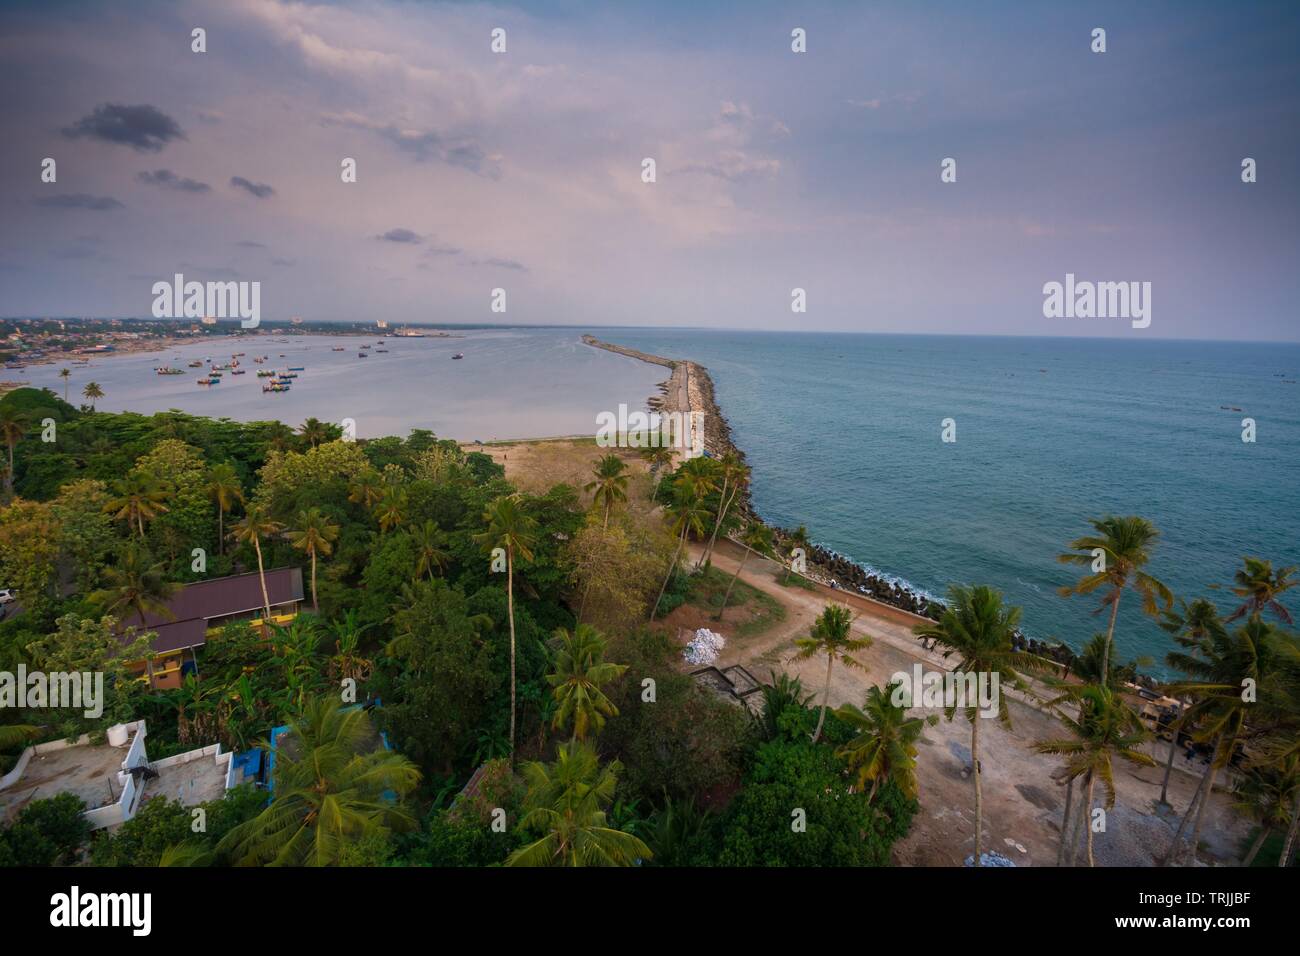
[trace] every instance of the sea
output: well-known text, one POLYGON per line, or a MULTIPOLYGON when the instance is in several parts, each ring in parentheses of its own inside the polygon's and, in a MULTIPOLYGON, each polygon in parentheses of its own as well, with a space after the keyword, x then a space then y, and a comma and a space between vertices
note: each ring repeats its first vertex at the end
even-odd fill
MULTIPOLYGON (((951 584, 991 584, 1022 609, 1025 633, 1078 648, 1107 624, 1095 597, 1061 598, 1056 589, 1077 579, 1079 570, 1055 560, 1072 539, 1090 532, 1089 520, 1109 513, 1143 515, 1161 530, 1148 570, 1186 600, 1203 595, 1232 608, 1231 580, 1244 554, 1269 558, 1277 567, 1300 561, 1300 345, 1157 340, 843 334, 626 328, 464 329, 457 338, 255 337, 221 345, 208 340, 161 353, 113 357, 72 371, 72 398, 92 378, 105 390, 100 409, 149 412, 169 408, 245 420, 355 419, 361 438, 428 427, 441 436, 478 441, 593 433, 598 412, 643 407, 667 370, 580 344, 582 331, 642 351, 696 361, 708 367, 720 407, 752 467, 752 504, 765 520, 783 526, 805 525, 815 542, 919 591, 940 598, 951 584), (224 362, 239 350, 247 373, 212 387, 195 386, 198 368, 183 376, 156 376, 152 367, 208 357, 224 362), (304 366, 290 393, 262 394, 252 358, 267 353, 269 367, 304 366), (1253 421, 1254 441, 1242 441, 1246 418, 1253 421), (357 359, 361 343, 371 344, 369 359, 357 359)), ((1139 659, 1148 673, 1164 675, 1171 642, 1129 594, 1121 604, 1116 640, 1120 660, 1139 659)), ((22 377, 64 393, 56 366, 29 367, 22 377)))

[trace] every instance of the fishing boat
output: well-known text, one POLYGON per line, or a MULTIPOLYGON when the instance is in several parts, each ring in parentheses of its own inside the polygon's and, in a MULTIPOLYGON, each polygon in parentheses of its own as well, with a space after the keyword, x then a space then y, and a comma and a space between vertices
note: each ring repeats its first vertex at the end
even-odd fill
POLYGON ((160 375, 181 375, 186 374, 183 369, 174 368, 167 366, 155 368, 156 373, 160 375))
POLYGON ((246 370, 242 369, 235 369, 230 373, 233 375, 241 375, 246 374, 246 370))
POLYGON ((452 360, 459 360, 464 358, 464 353, 458 352, 452 356, 452 360))
POLYGON ((345 351, 345 347, 334 347, 333 346, 332 351, 337 352, 341 352, 345 351))
POLYGON ((203 367, 204 362, 196 360, 188 363, 188 367, 193 368, 199 368, 203 367))
POLYGON ((288 384, 284 384, 277 382, 267 383, 262 385, 262 390, 264 393, 273 392, 281 392, 288 391, 290 387, 288 384))
POLYGON ((273 370, 267 369, 259 369, 256 374, 260 378, 276 377, 278 373, 273 370))
POLYGON ((265 359, 262 357, 256 357, 255 356, 254 361, 256 364, 260 364, 264 362, 265 359))
POLYGON ((363 351, 362 351, 358 353, 358 358, 364 358, 368 357, 367 353, 363 351))
POLYGON ((219 378, 213 379, 215 378, 204 377, 197 380, 196 384, 203 386, 207 386, 221 383, 219 378))
POLYGON ((359 347, 363 350, 368 350, 372 348, 372 346, 368 344, 364 344, 359 347))
POLYGON ((305 367, 300 366, 298 367, 290 367, 287 369, 291 372, 296 372, 305 370, 305 367))
POLYGON ((375 350, 378 353, 387 353, 390 351, 387 349, 380 348, 375 350))

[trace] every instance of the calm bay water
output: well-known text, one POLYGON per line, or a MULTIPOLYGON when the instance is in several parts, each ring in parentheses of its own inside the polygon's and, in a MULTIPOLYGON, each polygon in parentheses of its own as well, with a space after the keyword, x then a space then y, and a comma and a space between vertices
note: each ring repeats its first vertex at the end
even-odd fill
MULTIPOLYGON (((1267 557, 1277 565, 1300 563, 1300 386, 1282 381, 1300 378, 1300 346, 1161 341, 741 333, 659 330, 607 331, 609 340, 645 351, 696 360, 709 367, 717 398, 753 468, 753 503, 763 518, 784 526, 807 525, 816 542, 936 596, 953 583, 991 583, 1023 608, 1026 632, 1079 647, 1106 624, 1092 597, 1059 598, 1054 589, 1077 579, 1076 569, 1055 562, 1070 540, 1091 531, 1086 520, 1109 513, 1145 515, 1163 532, 1150 570, 1182 596, 1209 595, 1228 607, 1232 594, 1204 590, 1209 583, 1229 583, 1243 553, 1267 557), (1241 442, 1241 420, 1248 415, 1259 423, 1256 444, 1241 442), (940 422, 951 417, 957 422, 957 443, 943 444, 940 422)), ((1122 605, 1116 640, 1121 660, 1150 655, 1159 673, 1170 642, 1128 596, 1122 605)))
MULTIPOLYGON (((1204 590, 1207 584, 1228 583, 1243 553, 1268 557, 1277 565, 1300 562, 1300 387, 1282 380, 1300 378, 1300 346, 1154 341, 755 333, 684 330, 592 329, 604 339, 653 353, 693 359, 709 367, 721 407, 753 468, 753 501, 762 517, 786 527, 805 523, 816 542, 931 594, 941 595, 950 583, 988 583, 1024 608, 1024 627, 1032 636, 1061 639, 1077 648, 1105 624, 1092 598, 1061 599, 1054 590, 1078 576, 1054 557, 1103 513, 1144 514, 1163 532, 1150 570, 1183 596, 1212 595, 1227 607, 1231 594, 1204 590), (1258 422, 1257 443, 1241 442, 1241 420, 1248 415, 1258 422), (957 420, 957 443, 939 440, 944 418, 957 420)), ((622 403, 641 409, 665 370, 581 345, 576 329, 467 330, 464 338, 391 339, 263 336, 228 345, 197 343, 163 353, 106 359, 72 374, 73 397, 92 378, 107 392, 101 409, 149 412, 169 408, 245 420, 355 419, 362 438, 426 427, 447 438, 486 439, 594 433, 596 414, 622 403), (231 351, 244 351, 247 373, 210 389, 195 386, 198 369, 173 377, 156 376, 151 368, 205 357, 224 362, 231 351), (290 393, 263 395, 252 358, 265 352, 270 367, 306 366, 290 393), (362 341, 391 351, 357 359, 362 341)), ((1169 641, 1129 597, 1120 607, 1119 657, 1152 656, 1160 673, 1169 641)), ((63 394, 56 367, 29 368, 23 377, 63 394)))
MULTIPOLYGON (((413 428, 429 428, 441 437, 475 441, 594 433, 596 412, 626 403, 640 409, 665 375, 664 369, 583 345, 578 331, 549 329, 470 329, 449 338, 264 335, 194 342, 162 352, 96 358, 88 368, 73 366, 68 396, 77 405, 86 381, 98 382, 106 396, 96 404, 102 410, 150 413, 171 408, 202 415, 246 421, 277 419, 295 427, 311 416, 336 423, 347 417, 356 420, 358 438, 405 434, 413 428), (194 382, 208 370, 186 368, 189 361, 209 358, 218 365, 229 361, 232 352, 247 353, 240 361, 247 374, 235 376, 225 371, 221 385, 200 387, 194 382), (288 393, 263 393, 255 371, 263 367, 284 371, 289 366, 304 366, 288 393), (166 365, 185 369, 186 375, 159 376, 152 369, 166 365), (371 345, 367 359, 357 358, 362 344, 371 345), (254 364, 254 356, 268 355, 265 365, 254 364), (464 360, 451 360, 456 352, 464 352, 464 360)), ((57 371, 61 366, 30 366, 23 375, 7 371, 3 376, 65 393, 57 371)))

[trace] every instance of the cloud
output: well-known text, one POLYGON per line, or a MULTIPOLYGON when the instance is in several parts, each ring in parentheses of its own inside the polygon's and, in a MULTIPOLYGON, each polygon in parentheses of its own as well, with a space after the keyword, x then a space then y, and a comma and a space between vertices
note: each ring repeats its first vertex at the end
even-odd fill
POLYGON ((490 154, 477 143, 463 137, 450 139, 437 131, 402 128, 392 123, 380 123, 355 113, 326 114, 321 117, 322 125, 338 126, 370 132, 389 142, 419 161, 437 160, 462 168, 491 179, 500 179, 500 156, 490 154))
POLYGON ((210 192, 210 185, 190 178, 180 176, 168 169, 159 169, 151 172, 145 170, 137 174, 137 180, 143 183, 177 191, 192 193, 203 193, 210 192))
POLYGON ((499 268, 527 272, 528 270, 526 266, 516 260, 493 257, 484 261, 484 264, 499 268))
POLYGON ((233 176, 230 181, 230 185, 244 190, 259 199, 264 199, 274 195, 275 191, 270 185, 259 183, 255 183, 241 176, 233 176))
POLYGON ((401 228, 393 228, 382 234, 374 237, 375 238, 384 241, 402 244, 420 244, 423 240, 423 238, 409 229, 401 228))
POLYGON ((159 152, 170 142, 177 139, 186 139, 185 133, 176 121, 155 107, 148 105, 127 106, 106 103, 99 106, 89 115, 62 130, 63 135, 72 138, 84 137, 127 146, 141 152, 159 152))
POLYGON ((125 207, 121 202, 111 197, 103 196, 95 196, 83 193, 61 194, 45 197, 40 197, 34 200, 36 205, 51 208, 74 209, 85 209, 95 211, 107 211, 125 207))
POLYGON ((271 261, 273 265, 281 267, 291 267, 296 264, 296 260, 280 257, 273 257, 271 261))
POLYGON ((250 240, 240 240, 235 245, 246 248, 254 248, 261 249, 266 247, 263 243, 250 240))

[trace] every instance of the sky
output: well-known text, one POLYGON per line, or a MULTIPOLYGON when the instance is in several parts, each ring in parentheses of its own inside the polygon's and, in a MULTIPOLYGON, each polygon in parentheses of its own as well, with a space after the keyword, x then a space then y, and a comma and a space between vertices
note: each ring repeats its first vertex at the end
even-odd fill
POLYGON ((4 3, 0 14, 0 316, 150 316, 153 284, 182 272, 188 281, 260 281, 262 317, 346 321, 676 326, 789 330, 1300 340, 1300 3, 974 3, 560 2, 515 4, 138 0, 127 3, 4 3), (1136 330, 1126 318, 1045 318, 1043 286, 1070 273, 1083 282, 1151 282, 1151 325, 1136 330), (1244 157, 1256 160, 1257 182, 1241 182, 1244 157), (191 51, 193 28, 206 30, 206 53, 191 51), (793 29, 806 30, 806 53, 791 51, 793 29), (943 159, 956 160, 956 182, 941 182, 943 159), (356 160, 357 182, 342 182, 343 159, 356 160), (805 289, 806 313, 791 311, 793 289, 805 289), (41 181, 43 159, 56 160, 56 182, 41 181), (493 289, 505 289, 506 312, 492 313, 493 289), (643 159, 655 159, 656 182, 642 182, 643 159), (1096 27, 1106 29, 1106 52, 1091 51, 1096 27), (505 30, 505 53, 490 48, 495 28, 505 30))

